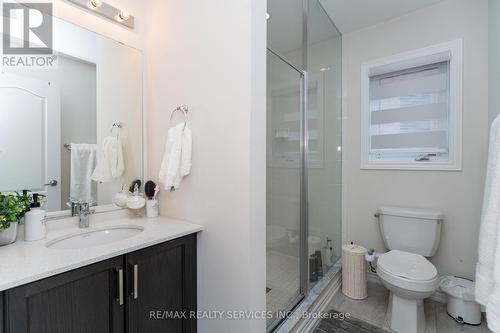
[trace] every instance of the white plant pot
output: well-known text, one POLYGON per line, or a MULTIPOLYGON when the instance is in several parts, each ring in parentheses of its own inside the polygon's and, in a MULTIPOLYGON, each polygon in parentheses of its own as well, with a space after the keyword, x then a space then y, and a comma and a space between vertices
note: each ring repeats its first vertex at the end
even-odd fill
POLYGON ((15 242, 17 237, 18 222, 16 222, 10 224, 9 228, 6 229, 0 232, 0 246, 2 246, 10 244, 15 242))

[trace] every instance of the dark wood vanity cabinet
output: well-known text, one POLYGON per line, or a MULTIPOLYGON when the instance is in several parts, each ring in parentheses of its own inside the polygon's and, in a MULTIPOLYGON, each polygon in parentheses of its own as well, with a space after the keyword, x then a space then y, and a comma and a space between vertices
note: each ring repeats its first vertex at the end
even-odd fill
POLYGON ((128 294, 126 316, 128 333, 161 332, 196 332, 196 320, 192 315, 196 310, 196 257, 195 238, 189 239, 179 239, 135 252, 126 256, 126 265, 130 267, 127 282, 128 294))
POLYGON ((0 319, 0 333, 165 333, 196 333, 196 318, 191 316, 196 310, 196 235, 194 234, 51 277, 4 291, 0 303, 1 314, 0 319))
POLYGON ((83 332, 108 332, 113 333, 124 332, 124 309, 117 300, 118 294, 118 270, 123 268, 123 261, 120 257, 105 261, 12 289, 5 292, 4 312, 5 316, 5 331, 13 333, 52 333, 83 332))

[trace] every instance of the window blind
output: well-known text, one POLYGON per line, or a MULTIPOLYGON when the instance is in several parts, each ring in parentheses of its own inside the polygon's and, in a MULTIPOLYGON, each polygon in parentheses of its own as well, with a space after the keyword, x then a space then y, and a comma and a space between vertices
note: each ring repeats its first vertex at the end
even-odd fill
POLYGON ((369 129, 370 145, 369 158, 373 161, 381 160, 386 161, 394 160, 399 161, 406 160, 413 161, 420 156, 430 154, 434 160, 448 160, 449 124, 449 61, 443 61, 438 63, 378 75, 370 76, 370 99, 369 104, 370 116, 369 129))

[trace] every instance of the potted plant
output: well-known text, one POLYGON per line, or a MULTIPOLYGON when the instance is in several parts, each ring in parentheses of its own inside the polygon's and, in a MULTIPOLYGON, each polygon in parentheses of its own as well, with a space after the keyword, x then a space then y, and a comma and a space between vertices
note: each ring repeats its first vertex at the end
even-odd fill
POLYGON ((30 208, 31 199, 27 194, 20 195, 16 193, 0 193, 0 246, 10 244, 16 241, 18 224, 20 220, 30 208))

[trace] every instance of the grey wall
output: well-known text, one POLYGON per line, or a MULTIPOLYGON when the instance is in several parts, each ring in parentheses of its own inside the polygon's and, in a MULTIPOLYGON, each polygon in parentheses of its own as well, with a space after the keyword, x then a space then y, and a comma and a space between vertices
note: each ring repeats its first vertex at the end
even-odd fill
POLYGON ((343 36, 343 91, 344 95, 343 110, 344 117, 343 132, 344 145, 343 158, 343 199, 344 227, 346 231, 347 241, 353 241, 380 251, 385 251, 378 224, 373 215, 378 206, 389 205, 432 208, 442 210, 447 218, 443 226, 440 247, 432 259, 441 274, 452 274, 473 279, 477 252, 477 242, 484 181, 488 134, 488 0, 449 0, 382 24, 347 34, 343 36), (452 40, 463 37, 464 45, 463 120, 463 170, 459 172, 360 170, 360 70, 363 62, 452 40))
MULTIPOLYGON (((97 143, 96 96, 96 66, 92 64, 64 57, 59 57, 59 69, 54 72, 55 76, 54 78, 59 84, 61 91, 61 143, 97 143)), ((70 152, 65 148, 61 146, 61 205, 62 209, 66 209, 65 205, 68 200, 70 193, 70 152)))

